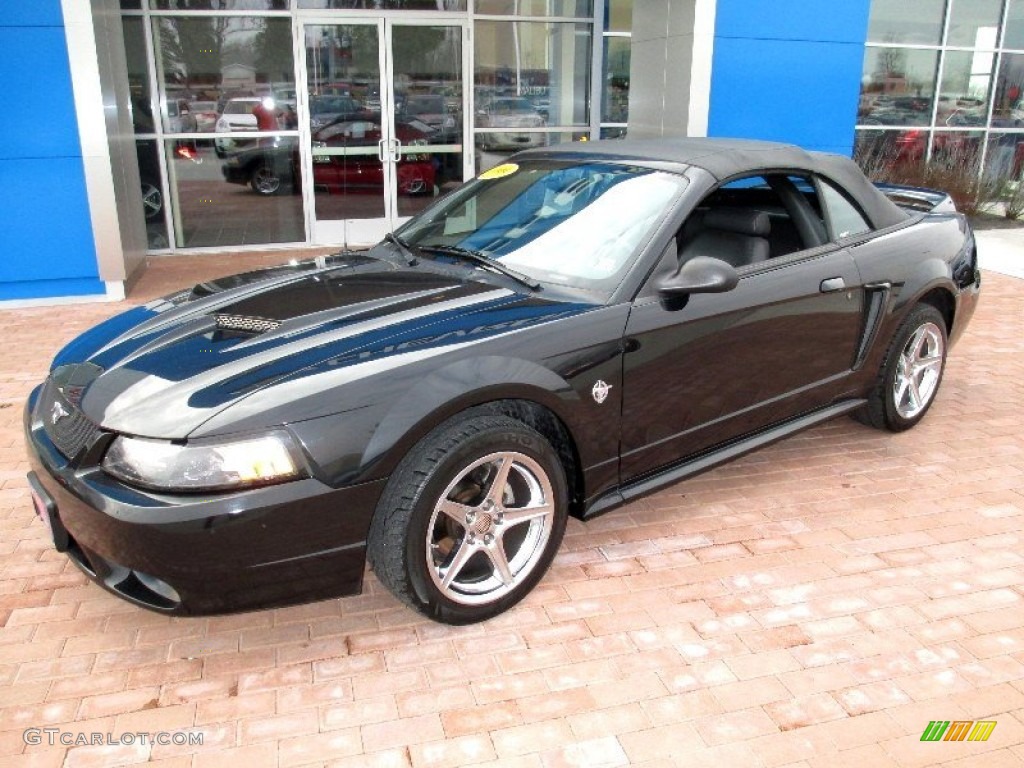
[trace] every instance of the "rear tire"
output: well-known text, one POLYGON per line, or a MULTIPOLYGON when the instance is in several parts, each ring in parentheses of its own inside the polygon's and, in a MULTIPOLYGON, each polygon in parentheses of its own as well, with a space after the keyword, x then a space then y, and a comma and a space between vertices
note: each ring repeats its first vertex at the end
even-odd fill
POLYGON ((393 474, 380 501, 368 536, 368 559, 379 580, 401 600, 432 619, 451 624, 465 624, 485 620, 503 612, 525 597, 546 572, 560 545, 567 519, 567 488, 564 470, 554 449, 541 434, 513 418, 475 408, 439 426, 412 449, 393 474))
POLYGON ((853 414, 858 421, 873 427, 898 432, 911 428, 921 420, 932 405, 941 382, 946 360, 947 336, 945 319, 936 308, 928 304, 918 304, 909 314, 893 338, 885 360, 865 406, 853 414))

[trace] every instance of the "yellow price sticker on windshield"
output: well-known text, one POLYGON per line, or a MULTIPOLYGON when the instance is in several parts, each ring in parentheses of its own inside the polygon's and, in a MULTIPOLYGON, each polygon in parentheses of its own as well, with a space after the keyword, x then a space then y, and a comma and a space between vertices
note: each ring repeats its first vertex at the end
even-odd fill
POLYGON ((508 163, 496 166, 480 174, 477 178, 484 180, 489 180, 501 178, 513 174, 518 171, 519 167, 516 163, 508 163))

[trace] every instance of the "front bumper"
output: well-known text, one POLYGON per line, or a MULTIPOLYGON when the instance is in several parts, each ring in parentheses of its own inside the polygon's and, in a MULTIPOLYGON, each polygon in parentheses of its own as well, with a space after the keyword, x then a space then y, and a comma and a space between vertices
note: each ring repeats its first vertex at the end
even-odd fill
POLYGON ((50 439, 36 410, 41 386, 30 395, 24 416, 31 468, 29 479, 38 512, 51 525, 55 543, 91 578, 106 589, 138 605, 169 614, 194 615, 251 610, 354 594, 361 590, 369 524, 386 480, 337 489, 311 478, 245 491, 204 495, 159 494, 132 488, 107 475, 99 468, 99 450, 85 450, 71 460, 65 458, 50 439))
POLYGON ((226 163, 221 166, 221 170, 226 182, 229 183, 245 185, 249 182, 248 174, 244 168, 239 165, 230 165, 226 163))

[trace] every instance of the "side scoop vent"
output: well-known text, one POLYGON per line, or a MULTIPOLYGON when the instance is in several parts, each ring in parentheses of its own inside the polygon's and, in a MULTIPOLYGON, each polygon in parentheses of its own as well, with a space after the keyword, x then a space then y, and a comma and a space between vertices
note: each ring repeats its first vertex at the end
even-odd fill
POLYGON ((266 333, 275 330, 281 325, 280 321, 264 318, 241 315, 225 314, 216 314, 214 317, 217 329, 222 330, 256 334, 266 333))

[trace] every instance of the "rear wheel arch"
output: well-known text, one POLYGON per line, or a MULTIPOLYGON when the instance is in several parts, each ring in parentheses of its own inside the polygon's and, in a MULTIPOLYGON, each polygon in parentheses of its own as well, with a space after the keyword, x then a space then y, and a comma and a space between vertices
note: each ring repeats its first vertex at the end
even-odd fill
POLYGON ((936 287, 929 290, 916 300, 915 305, 921 303, 928 304, 936 308, 942 315, 946 322, 946 329, 947 335, 952 335, 953 325, 955 317, 956 305, 956 301, 951 290, 944 287, 936 287))

